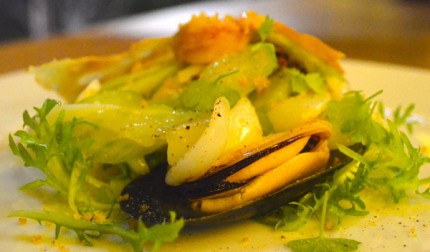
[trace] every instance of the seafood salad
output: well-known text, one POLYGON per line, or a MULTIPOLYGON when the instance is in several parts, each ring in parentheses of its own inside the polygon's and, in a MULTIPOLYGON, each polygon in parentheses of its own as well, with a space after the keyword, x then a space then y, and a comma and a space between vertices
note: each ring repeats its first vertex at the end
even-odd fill
POLYGON ((298 229, 312 219, 320 221, 320 236, 290 241, 287 246, 296 251, 310 250, 319 246, 357 250, 360 241, 342 238, 329 238, 324 235, 326 226, 336 226, 349 216, 367 215, 366 202, 360 197, 364 190, 370 188, 397 202, 408 196, 430 197, 429 178, 419 177, 420 168, 430 160, 421 153, 419 147, 414 147, 402 129, 412 130, 409 118, 414 107, 398 108, 393 118, 387 118, 380 103, 374 101, 379 93, 368 95, 349 89, 340 61, 345 56, 312 36, 298 33, 285 25, 253 12, 247 12, 240 17, 195 15, 171 37, 144 39, 133 44, 128 51, 116 55, 56 60, 30 69, 41 86, 54 90, 63 97, 63 101, 48 99, 33 112, 23 112, 24 128, 9 136, 10 150, 28 166, 39 169, 46 177, 23 186, 23 190, 35 191, 50 188, 56 192, 56 204, 49 204, 42 210, 11 212, 10 216, 51 222, 56 225, 56 236, 62 227, 75 231, 78 238, 88 245, 94 235, 117 235, 137 252, 147 248, 156 249, 180 236, 181 230, 195 226, 210 226, 250 219, 287 231, 298 229))

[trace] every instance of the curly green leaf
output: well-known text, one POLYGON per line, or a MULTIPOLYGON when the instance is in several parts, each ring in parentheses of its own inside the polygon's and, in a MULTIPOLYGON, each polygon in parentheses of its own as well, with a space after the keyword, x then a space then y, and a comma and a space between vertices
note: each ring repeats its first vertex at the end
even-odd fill
POLYGON ((54 223, 56 226, 55 233, 55 237, 58 237, 60 229, 64 227, 74 231, 80 240, 84 242, 87 245, 91 246, 90 236, 88 232, 97 233, 101 235, 105 234, 116 235, 120 237, 131 245, 136 252, 142 251, 145 246, 152 244, 152 251, 157 250, 163 244, 175 240, 179 235, 180 231, 184 225, 184 220, 182 219, 177 220, 176 215, 172 212, 170 215, 171 222, 153 226, 149 228, 144 225, 143 222, 139 221, 137 227, 136 231, 124 228, 118 225, 108 223, 102 224, 82 219, 75 219, 74 217, 59 213, 44 211, 16 211, 8 215, 8 217, 18 217, 34 219, 40 222, 45 221, 54 223))

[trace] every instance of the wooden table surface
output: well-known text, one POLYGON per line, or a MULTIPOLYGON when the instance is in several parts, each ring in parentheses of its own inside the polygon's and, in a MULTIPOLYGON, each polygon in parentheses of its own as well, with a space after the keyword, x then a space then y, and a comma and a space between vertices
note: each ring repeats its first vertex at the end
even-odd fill
POLYGON ((186 21, 191 15, 204 11, 210 14, 215 13, 237 15, 244 11, 253 9, 262 14, 267 14, 301 32, 315 35, 333 47, 345 53, 348 58, 383 62, 430 69, 430 1, 425 0, 417 1, 382 0, 376 1, 365 0, 355 1, 320 0, 309 1, 291 0, 238 1, 210 1, 176 7, 125 18, 98 25, 76 34, 58 35, 38 41, 26 40, 0 45, 0 73, 23 69, 31 65, 37 65, 58 58, 75 57, 87 55, 104 55, 119 52, 127 49, 132 42, 145 37, 170 35, 177 29, 177 24, 186 21))

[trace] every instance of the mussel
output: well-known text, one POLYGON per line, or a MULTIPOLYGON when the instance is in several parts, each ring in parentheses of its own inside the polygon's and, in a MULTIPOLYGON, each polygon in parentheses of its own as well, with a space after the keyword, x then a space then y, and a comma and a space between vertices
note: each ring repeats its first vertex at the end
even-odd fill
POLYGON ((321 120, 316 120, 287 132, 272 135, 265 138, 259 143, 239 150, 222 157, 199 179, 174 186, 165 184, 165 177, 168 168, 168 164, 162 164, 149 174, 140 177, 124 188, 120 203, 122 210, 136 219, 141 219, 147 226, 168 221, 170 217, 169 212, 174 210, 178 217, 183 217, 187 225, 209 225, 236 221, 253 217, 262 214, 286 204, 310 191, 316 184, 320 183, 338 168, 349 162, 348 158, 335 151, 330 151, 327 143, 331 133, 331 126, 328 122, 321 120))

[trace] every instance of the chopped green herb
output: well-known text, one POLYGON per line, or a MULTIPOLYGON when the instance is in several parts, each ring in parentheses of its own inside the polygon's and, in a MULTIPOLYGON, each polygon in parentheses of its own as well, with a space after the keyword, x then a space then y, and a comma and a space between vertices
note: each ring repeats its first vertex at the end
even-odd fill
POLYGON ((268 16, 266 16, 265 20, 258 30, 257 32, 262 42, 265 42, 267 38, 271 34, 273 30, 274 20, 272 19, 268 16))
POLYGON ((340 238, 315 237, 310 239, 296 240, 292 241, 287 244, 288 247, 295 252, 309 252, 313 251, 324 252, 339 252, 354 251, 358 250, 359 242, 353 240, 340 238))
POLYGON ((316 93, 321 93, 325 90, 326 84, 322 76, 318 73, 317 72, 305 74, 301 73, 300 71, 294 68, 290 69, 286 69, 287 73, 288 73, 291 85, 292 92, 298 94, 311 90, 316 93))

